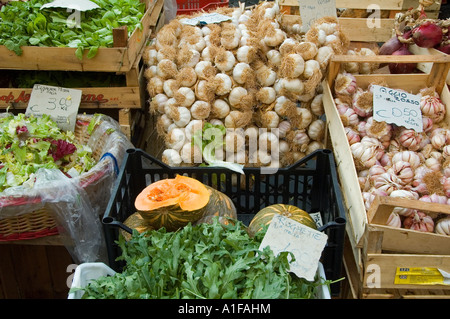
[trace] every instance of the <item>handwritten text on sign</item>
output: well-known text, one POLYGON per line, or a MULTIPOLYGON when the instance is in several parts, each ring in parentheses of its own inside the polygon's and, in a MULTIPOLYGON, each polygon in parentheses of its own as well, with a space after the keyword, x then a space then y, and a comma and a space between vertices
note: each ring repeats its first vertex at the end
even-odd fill
POLYGON ((36 116, 40 116, 43 114, 48 114, 57 124, 60 129, 67 131, 74 131, 76 118, 81 100, 82 92, 81 90, 71 89, 59 87, 35 84, 33 88, 27 108, 26 115, 33 114, 36 116))
POLYGON ((415 95, 382 86, 374 85, 373 98, 373 119, 380 122, 382 121, 415 130, 417 132, 422 132, 423 130, 422 114, 420 108, 420 96, 415 95))
POLYGON ((299 9, 302 22, 302 32, 307 32, 315 21, 320 18, 327 16, 331 16, 335 17, 337 16, 336 11, 336 0, 299 0, 299 9))
POLYGON ((277 214, 275 214, 261 243, 259 248, 261 251, 264 247, 269 246, 273 252, 275 256, 282 252, 291 252, 296 260, 290 263, 290 271, 294 273, 298 276, 310 281, 314 281, 314 277, 317 271, 319 260, 323 250, 327 242, 327 235, 302 224, 287 217, 277 214))

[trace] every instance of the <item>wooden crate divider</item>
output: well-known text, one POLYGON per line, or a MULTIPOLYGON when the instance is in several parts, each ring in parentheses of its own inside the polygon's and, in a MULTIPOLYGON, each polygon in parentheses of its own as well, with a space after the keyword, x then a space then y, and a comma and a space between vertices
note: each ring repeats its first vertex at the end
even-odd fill
POLYGON ((352 278, 357 287, 352 289, 359 297, 370 298, 402 298, 427 295, 434 296, 441 295, 445 297, 450 295, 450 286, 428 285, 394 285, 395 267, 437 267, 450 272, 450 237, 436 234, 424 234, 416 231, 394 228, 383 225, 387 215, 393 207, 412 207, 433 213, 450 214, 450 206, 423 202, 418 200, 395 199, 378 197, 367 212, 366 212, 350 147, 333 98, 334 79, 341 70, 341 65, 346 62, 405 63, 415 63, 419 62, 432 63, 432 68, 428 73, 418 74, 383 74, 355 75, 358 86, 364 88, 380 77, 391 87, 404 89, 413 93, 424 87, 435 87, 446 107, 445 121, 450 124, 450 92, 444 80, 450 68, 450 57, 439 55, 381 56, 366 57, 343 55, 336 55, 330 59, 328 76, 323 82, 323 104, 325 109, 327 130, 326 147, 333 149, 347 213, 347 234, 351 253, 346 254, 345 263, 358 269, 359 274, 352 278), (378 282, 376 288, 370 283, 376 274, 378 282))

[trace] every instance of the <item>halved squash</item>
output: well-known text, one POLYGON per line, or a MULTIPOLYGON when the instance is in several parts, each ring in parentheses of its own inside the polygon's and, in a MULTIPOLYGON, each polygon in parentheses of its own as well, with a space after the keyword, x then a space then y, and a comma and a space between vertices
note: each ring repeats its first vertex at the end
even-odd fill
POLYGON ((264 226, 269 225, 271 221, 275 214, 279 214, 285 216, 314 229, 317 229, 316 223, 309 214, 305 211, 293 205, 283 204, 275 204, 266 207, 260 210, 251 220, 247 229, 249 236, 252 237, 258 232, 262 230, 264 226))
POLYGON ((174 231, 186 225, 190 222, 195 222, 203 216, 204 210, 210 199, 210 193, 204 184, 194 178, 178 175, 174 178, 160 180, 149 185, 136 197, 135 203, 135 207, 148 224, 156 229, 164 227, 169 231, 174 231))

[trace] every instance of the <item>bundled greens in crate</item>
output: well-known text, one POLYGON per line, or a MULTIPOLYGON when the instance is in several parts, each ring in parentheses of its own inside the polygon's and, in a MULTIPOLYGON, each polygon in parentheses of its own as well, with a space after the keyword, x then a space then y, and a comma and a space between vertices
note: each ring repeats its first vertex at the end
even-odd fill
POLYGON ((87 57, 91 58, 96 55, 99 47, 113 47, 113 28, 125 26, 129 35, 137 28, 142 28, 141 21, 145 11, 145 3, 135 0, 92 0, 99 8, 87 11, 81 11, 79 21, 71 21, 70 15, 65 8, 41 8, 45 3, 52 2, 47 0, 31 0, 27 1, 12 1, 2 6, 0 13, 0 44, 13 51, 18 55, 22 54, 22 46, 66 47, 77 48, 76 55, 81 61, 84 49, 89 49, 87 57))

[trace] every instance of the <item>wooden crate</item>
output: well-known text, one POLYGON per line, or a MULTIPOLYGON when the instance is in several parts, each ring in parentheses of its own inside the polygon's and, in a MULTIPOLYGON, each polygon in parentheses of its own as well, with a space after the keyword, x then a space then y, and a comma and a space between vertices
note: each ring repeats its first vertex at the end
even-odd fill
POLYGON ((450 57, 433 55, 420 56, 416 55, 398 57, 393 56, 360 57, 339 55, 332 58, 329 65, 329 73, 323 83, 323 102, 325 111, 328 134, 327 141, 327 147, 332 148, 335 156, 343 194, 347 210, 347 232, 355 264, 359 272, 358 276, 363 290, 371 291, 370 279, 375 275, 370 270, 373 265, 377 265, 377 270, 381 275, 379 284, 381 289, 427 289, 431 290, 440 289, 447 291, 450 287, 424 286, 409 287, 402 285, 394 285, 393 280, 395 271, 397 266, 413 267, 443 267, 445 271, 450 271, 450 238, 432 234, 424 234, 403 229, 392 229, 386 226, 380 225, 379 218, 385 217, 390 206, 402 207, 402 205, 420 208, 426 207, 426 210, 450 214, 450 206, 425 203, 417 200, 411 201, 396 199, 394 203, 387 198, 379 198, 373 205, 367 213, 363 201, 356 170, 348 141, 333 99, 332 88, 334 84, 334 80, 341 69, 341 64, 347 62, 366 62, 387 63, 400 61, 414 63, 419 62, 434 63, 429 73, 417 74, 385 74, 355 75, 358 86, 365 87, 381 75, 390 87, 400 87, 411 92, 415 92, 424 87, 435 86, 447 108, 446 121, 450 124, 450 93, 444 81, 450 66, 450 57), (433 240, 433 244, 426 243, 433 240), (438 241, 435 236, 439 237, 438 241))
POLYGON ((131 70, 141 51, 152 31, 151 25, 153 12, 160 0, 140 0, 146 3, 146 11, 141 21, 143 27, 141 31, 138 27, 129 37, 124 38, 124 32, 120 32, 121 29, 114 29, 119 32, 113 32, 114 42, 114 47, 110 48, 99 47, 97 55, 93 58, 87 59, 87 49, 85 51, 83 59, 79 60, 75 55, 76 48, 60 47, 49 47, 27 46, 22 47, 23 53, 19 56, 4 46, 0 46, 0 69, 41 70, 88 71, 111 72, 127 72, 131 70))
MULTIPOLYGON (((336 9, 344 8, 365 11, 369 8, 369 16, 371 11, 370 6, 375 4, 379 6, 381 10, 379 25, 374 24, 377 27, 372 27, 374 23, 371 18, 361 17, 339 17, 339 22, 341 27, 350 40, 356 42, 385 42, 392 37, 394 26, 394 18, 396 13, 405 11, 412 7, 418 8, 419 0, 405 0, 395 1, 385 0, 376 2, 368 0, 336 0, 336 9)), ((299 12, 298 0, 279 0, 281 10, 284 14, 283 18, 285 21, 301 23, 299 12)), ((440 0, 434 4, 426 8, 426 13, 429 18, 438 18, 441 2, 440 0)))
MULTIPOLYGON (((409 48, 412 53, 418 55, 442 55, 446 56, 447 54, 433 48, 427 49, 429 48, 423 48, 416 46, 418 45, 412 44, 414 45, 409 45, 409 48)), ((417 66, 418 69, 426 73, 428 73, 433 65, 431 63, 427 63, 419 62, 417 66)), ((446 79, 446 83, 450 85, 450 73, 448 73, 446 79)))

